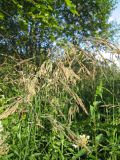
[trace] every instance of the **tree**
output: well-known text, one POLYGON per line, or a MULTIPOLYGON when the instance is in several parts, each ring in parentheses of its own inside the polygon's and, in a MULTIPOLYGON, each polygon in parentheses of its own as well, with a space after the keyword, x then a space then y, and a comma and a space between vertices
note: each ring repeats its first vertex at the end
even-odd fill
POLYGON ((71 36, 74 38, 75 36, 81 38, 84 36, 94 36, 98 35, 106 37, 109 36, 109 29, 111 26, 111 25, 108 21, 110 14, 115 5, 115 1, 107 0, 102 0, 104 1, 98 0, 86 0, 88 1, 80 0, 75 0, 73 1, 76 7, 77 13, 78 11, 79 16, 77 16, 68 11, 68 7, 67 9, 66 5, 61 13, 65 23, 64 27, 64 31, 68 37, 71 36))
POLYGON ((41 48, 45 51, 52 46, 52 42, 61 37, 73 42, 74 43, 81 43, 83 36, 94 36, 99 35, 109 37, 109 27, 112 25, 108 23, 108 19, 113 8, 115 4, 115 1, 109 0, 86 0, 88 1, 80 0, 60 0, 62 1, 56 0, 25 0, 27 1, 22 0, 18 1, 19 0, 1 0, 0 5, 0 17, 1 21, 0 34, 0 47, 2 54, 6 53, 11 54, 15 53, 18 55, 30 57, 34 55, 41 55, 41 48))

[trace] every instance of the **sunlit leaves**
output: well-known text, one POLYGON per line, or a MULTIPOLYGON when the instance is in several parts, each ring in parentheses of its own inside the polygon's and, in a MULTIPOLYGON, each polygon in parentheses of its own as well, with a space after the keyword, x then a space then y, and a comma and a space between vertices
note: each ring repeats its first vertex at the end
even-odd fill
POLYGON ((3 20, 4 18, 4 14, 0 13, 0 20, 3 20))
POLYGON ((73 14, 77 14, 78 16, 78 12, 76 11, 76 7, 72 2, 71 0, 65 0, 66 3, 70 10, 73 14))

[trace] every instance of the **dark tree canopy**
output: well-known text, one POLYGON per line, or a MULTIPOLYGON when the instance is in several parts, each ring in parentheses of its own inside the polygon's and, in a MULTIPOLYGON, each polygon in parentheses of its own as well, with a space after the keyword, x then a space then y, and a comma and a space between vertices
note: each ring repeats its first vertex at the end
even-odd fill
POLYGON ((17 54, 26 56, 30 57, 34 55, 39 55, 41 50, 42 49, 46 50, 48 48, 52 45, 52 42, 61 37, 73 42, 77 40, 77 41, 81 42, 83 36, 94 36, 98 35, 106 37, 109 37, 109 29, 112 25, 108 23, 108 19, 115 5, 115 1, 111 0, 8 0, 0 0, 0 19, 1 23, 0 28, 0 47, 2 54, 17 54))

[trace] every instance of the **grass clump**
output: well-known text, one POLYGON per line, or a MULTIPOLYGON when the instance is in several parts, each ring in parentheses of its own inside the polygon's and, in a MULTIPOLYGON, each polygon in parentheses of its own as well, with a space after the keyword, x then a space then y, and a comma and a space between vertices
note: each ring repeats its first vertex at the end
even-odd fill
MULTIPOLYGON (((6 155, 1 155, 1 159, 28 160, 36 160, 40 159, 49 160, 54 160, 58 159, 63 160, 76 159, 93 159, 97 160, 99 159, 118 160, 120 156, 119 153, 120 146, 119 125, 120 106, 119 95, 120 86, 119 85, 120 80, 118 75, 120 75, 119 71, 104 58, 98 59, 97 56, 98 54, 97 49, 102 47, 98 44, 98 40, 92 42, 94 42, 97 55, 93 55, 92 50, 78 47, 70 44, 62 45, 62 51, 64 51, 64 55, 57 58, 51 54, 49 58, 43 62, 41 66, 37 68, 31 61, 15 62, 11 64, 8 62, 1 66, 1 71, 4 73, 8 65, 10 64, 9 73, 15 73, 11 75, 7 73, 2 75, 4 77, 0 80, 1 88, 1 110, 0 119, 2 122, 6 133, 8 133, 7 140, 9 146, 9 150, 6 155), (15 67, 20 65, 18 63, 22 64, 19 69, 15 67), (9 78, 6 81, 6 76, 9 78)), ((105 43, 102 49, 109 50, 116 53, 116 48, 105 43)))

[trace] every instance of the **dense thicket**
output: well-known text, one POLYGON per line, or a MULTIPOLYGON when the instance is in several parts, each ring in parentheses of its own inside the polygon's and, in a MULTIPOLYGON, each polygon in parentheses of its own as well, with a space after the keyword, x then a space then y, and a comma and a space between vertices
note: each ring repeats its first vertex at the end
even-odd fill
MULTIPOLYGON (((69 160, 69 159, 76 160, 80 159, 87 160, 96 160, 101 159, 118 160, 120 156, 119 152, 120 142, 119 130, 120 122, 119 123, 120 115, 120 72, 117 68, 114 63, 109 61, 101 56, 101 61, 97 59, 93 53, 72 44, 65 44, 62 46, 64 49, 64 56, 55 60, 48 59, 42 63, 41 67, 36 68, 32 61, 34 59, 28 59, 20 61, 12 56, 6 59, 4 63, 0 67, 1 78, 0 79, 0 128, 0 159, 3 160, 29 160, 43 160, 41 159, 50 160, 62 159, 69 160), (21 71, 16 69, 17 65, 21 67, 21 71)), ((114 54, 116 54, 117 48, 113 49, 113 45, 109 44, 110 45, 105 47, 114 54)))
POLYGON ((108 21, 111 12, 114 7, 115 1, 109 0, 8 0, 0 0, 0 18, 1 22, 0 31, 0 160, 72 160, 116 160, 120 159, 120 129, 120 73, 119 68, 116 64, 119 60, 120 51, 118 47, 107 40, 111 36, 110 25, 108 21), (103 54, 109 54, 114 58, 104 57, 103 54), (96 36, 101 36, 101 38, 96 36), (118 61, 113 61, 114 59, 118 61))

